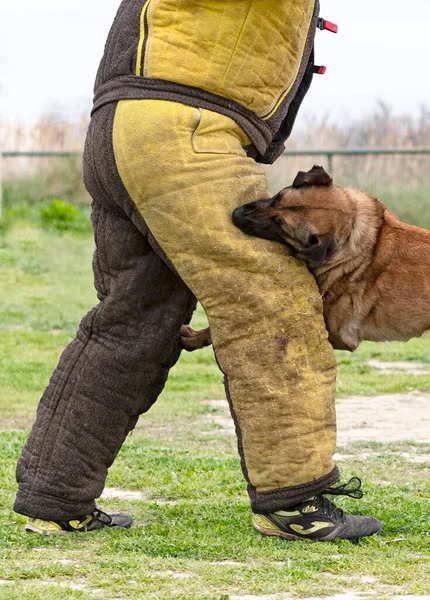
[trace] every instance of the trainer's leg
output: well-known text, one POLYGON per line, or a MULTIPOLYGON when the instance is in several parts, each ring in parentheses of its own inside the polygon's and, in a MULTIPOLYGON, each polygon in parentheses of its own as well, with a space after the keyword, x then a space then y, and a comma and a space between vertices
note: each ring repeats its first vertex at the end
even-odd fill
POLYGON ((100 303, 85 316, 74 339, 64 351, 39 404, 36 420, 17 467, 18 492, 14 509, 19 513, 43 519, 60 520, 92 513, 95 499, 101 495, 108 470, 128 433, 135 425, 140 414, 148 410, 162 390, 170 368, 179 356, 179 329, 184 322, 189 322, 195 303, 194 296, 178 276, 171 271, 153 250, 147 240, 127 217, 94 202, 92 215, 96 241, 96 249, 93 261, 96 285, 100 303))
POLYGON ((335 361, 322 318, 322 304, 316 284, 303 262, 294 259, 281 245, 247 236, 232 225, 231 214, 237 206, 256 199, 270 197, 264 172, 241 148, 250 142, 233 121, 221 115, 171 102, 145 100, 120 102, 118 106, 113 131, 115 158, 124 184, 155 238, 207 312, 217 359, 224 374, 238 436, 243 472, 249 483, 249 491, 254 511, 270 511, 294 504, 324 490, 339 478, 332 457, 335 446, 335 361))

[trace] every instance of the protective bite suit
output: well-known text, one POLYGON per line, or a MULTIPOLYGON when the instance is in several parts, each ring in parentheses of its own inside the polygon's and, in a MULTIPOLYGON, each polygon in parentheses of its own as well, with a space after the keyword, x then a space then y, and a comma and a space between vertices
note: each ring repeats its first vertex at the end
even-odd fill
POLYGON ((256 161, 273 162, 280 154, 313 73, 313 42, 319 7, 316 0, 123 0, 111 30, 96 81, 94 108, 84 155, 84 180, 94 202, 92 215, 96 244, 93 264, 99 303, 83 320, 75 337, 63 354, 38 407, 37 418, 16 470, 19 487, 15 511, 38 518, 63 519, 91 512, 104 487, 107 470, 140 414, 148 410, 163 388, 169 370, 179 357, 179 328, 190 319, 198 297, 208 316, 217 361, 225 376, 227 394, 237 432, 239 451, 253 511, 264 512, 290 506, 324 490, 339 479, 332 457, 335 444, 335 360, 324 326, 318 288, 303 263, 297 261, 279 244, 247 236, 232 225, 231 212, 244 203, 270 196, 264 171, 256 161))

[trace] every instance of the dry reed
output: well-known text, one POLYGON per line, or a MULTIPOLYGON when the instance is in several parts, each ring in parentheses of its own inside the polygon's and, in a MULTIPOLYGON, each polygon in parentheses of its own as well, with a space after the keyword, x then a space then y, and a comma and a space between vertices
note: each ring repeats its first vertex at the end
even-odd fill
MULTIPOLYGON (((287 144, 287 150, 297 150, 375 148, 430 148, 430 110, 423 105, 416 116, 394 114, 384 103, 379 103, 372 113, 359 118, 333 122, 328 115, 318 118, 311 115, 304 115, 287 144)), ((376 189, 399 185, 411 188, 430 188, 430 156, 393 156, 384 157, 367 156, 355 157, 336 157, 333 163, 336 181, 376 189)), ((35 194, 34 201, 42 194, 47 197, 62 195, 70 200, 87 202, 88 198, 81 183, 81 168, 80 157, 75 161, 62 158, 10 158, 4 159, 3 172, 5 181, 10 182, 37 177, 42 181, 35 194)), ((4 150, 57 150, 82 152, 88 121, 86 115, 74 122, 45 115, 31 128, 16 124, 0 124, 0 148, 4 150)), ((322 157, 283 157, 274 165, 267 168, 270 189, 274 191, 289 184, 298 170, 306 170, 315 163, 327 166, 326 158, 322 157)))

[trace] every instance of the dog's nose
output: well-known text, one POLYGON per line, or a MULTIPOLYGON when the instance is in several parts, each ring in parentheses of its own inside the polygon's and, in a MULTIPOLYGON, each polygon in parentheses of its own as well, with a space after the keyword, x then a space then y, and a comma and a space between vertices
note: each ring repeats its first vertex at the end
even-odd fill
POLYGON ((250 221, 254 216, 256 211, 256 207, 255 207, 250 203, 237 208, 233 212, 232 219, 235 226, 240 228, 245 231, 250 226, 250 221))
POLYGON ((245 219, 246 210, 245 206, 241 206, 234 210, 232 216, 233 222, 236 227, 240 227, 243 226, 245 219))

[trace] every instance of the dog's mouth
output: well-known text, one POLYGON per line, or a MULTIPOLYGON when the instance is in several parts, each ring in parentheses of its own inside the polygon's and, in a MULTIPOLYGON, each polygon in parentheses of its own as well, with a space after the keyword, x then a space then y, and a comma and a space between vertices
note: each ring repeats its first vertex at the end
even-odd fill
POLYGON ((236 209, 233 213, 233 223, 246 234, 265 239, 282 243, 291 246, 285 238, 285 233, 281 225, 282 220, 275 218, 271 218, 264 215, 258 206, 254 207, 251 205, 245 205, 236 209))

